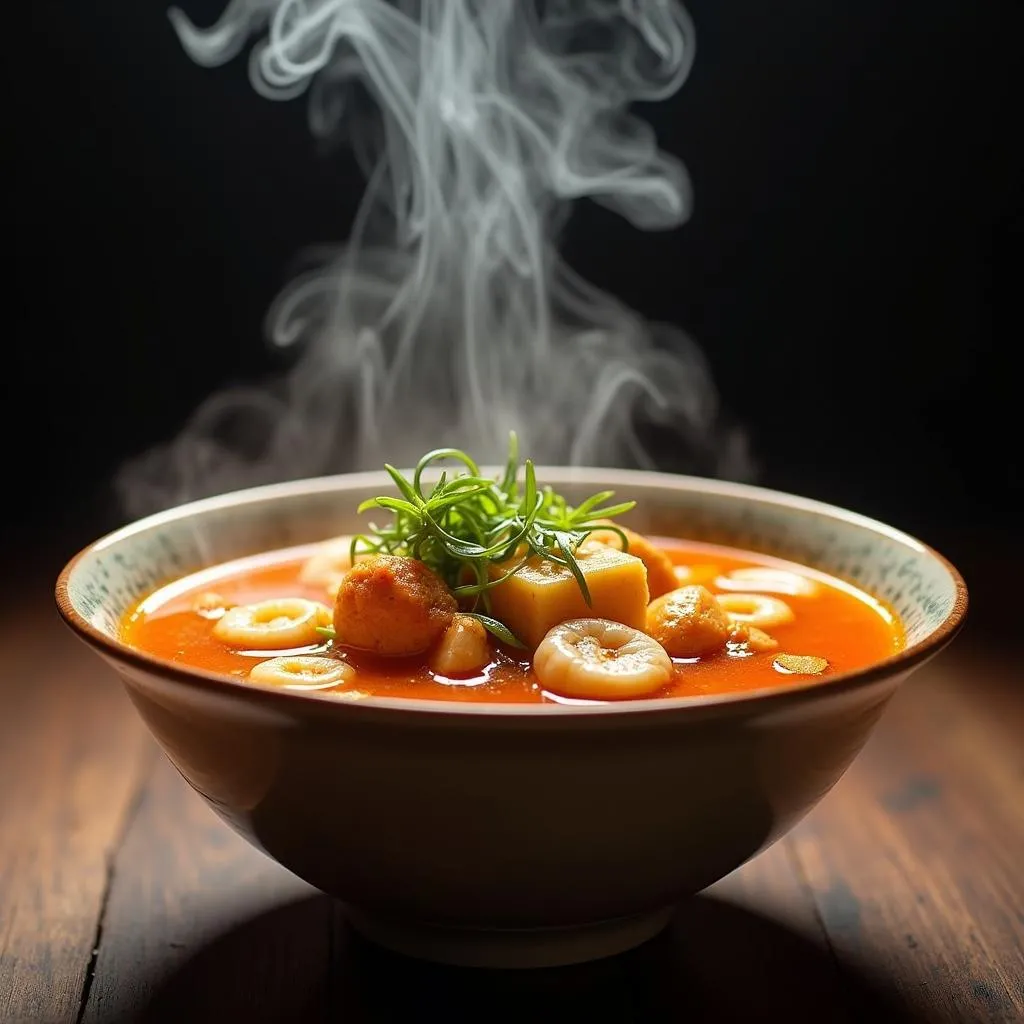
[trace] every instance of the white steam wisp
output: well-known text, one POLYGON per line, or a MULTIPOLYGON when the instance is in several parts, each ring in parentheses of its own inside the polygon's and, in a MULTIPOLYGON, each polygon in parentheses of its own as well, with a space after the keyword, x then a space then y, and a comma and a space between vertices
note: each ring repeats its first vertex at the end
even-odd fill
POLYGON ((250 74, 253 86, 269 99, 290 99, 308 91, 310 127, 318 137, 345 132, 369 181, 347 245, 280 294, 268 317, 273 344, 296 349, 291 369, 278 381, 231 389, 207 399, 174 441, 127 464, 117 484, 132 513, 141 513, 206 494, 268 481, 413 462, 427 447, 461 445, 482 461, 503 461, 510 428, 519 432, 521 452, 541 463, 650 466, 636 424, 648 420, 671 432, 674 448, 691 471, 740 476, 745 459, 741 437, 720 430, 716 393, 705 362, 695 345, 676 328, 653 325, 575 275, 559 257, 555 244, 573 200, 586 197, 621 214, 640 229, 672 229, 691 212, 688 179, 680 162, 660 151, 650 128, 630 112, 630 103, 665 99, 680 89, 695 53, 692 26, 681 5, 669 0, 232 0, 215 26, 200 30, 177 8, 170 19, 187 53, 201 65, 220 65, 240 54, 251 38, 250 74))

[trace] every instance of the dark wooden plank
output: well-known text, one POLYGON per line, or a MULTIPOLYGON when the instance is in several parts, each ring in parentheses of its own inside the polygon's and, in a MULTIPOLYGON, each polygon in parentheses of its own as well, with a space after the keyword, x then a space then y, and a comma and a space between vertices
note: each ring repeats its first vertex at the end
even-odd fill
POLYGON ((49 577, 41 576, 0 612, 0 648, 3 652, 0 727, 0 1020, 52 1024, 75 1021, 86 980, 108 878, 108 867, 155 749, 113 674, 66 629, 54 609, 49 577))
POLYGON ((704 892, 704 896, 753 910, 760 914, 771 918, 807 942, 823 950, 827 950, 827 939, 818 916, 813 895, 803 879, 794 861, 794 854, 787 839, 783 839, 763 853, 704 892))
POLYGON ((783 840, 679 909, 669 933, 630 955, 636 976, 633 989, 639 1019, 698 1021, 811 1020, 841 1024, 852 1020, 846 1012, 848 986, 855 981, 841 977, 817 916, 813 896, 795 868, 788 840, 783 840))
POLYGON ((334 905, 250 846, 217 818, 161 757, 115 863, 95 973, 83 1019, 84 1024, 106 1024, 128 1020, 299 1020, 313 1023, 326 1019, 334 905))
POLYGON ((903 1004, 929 1021, 1007 1022, 1024 1020, 1024 885, 1020 866, 1024 860, 1024 698, 1018 666, 967 646, 927 666, 897 695, 869 745, 848 774, 791 839, 802 869, 811 886, 831 943, 845 969, 883 973, 897 988, 903 1004))
MULTIPOLYGON (((732 952, 734 963, 723 972, 719 968, 721 987, 744 990, 751 1012, 749 1019, 767 1007, 780 1018, 846 1021, 847 986, 855 981, 841 977, 816 909, 814 897, 800 872, 788 838, 783 838, 767 851, 704 892, 701 898, 719 901, 743 914, 724 914, 720 949, 706 957, 705 975, 716 962, 727 962, 726 957, 732 952), (742 961, 744 978, 739 977, 736 962, 742 961), (752 974, 759 970, 764 973, 755 980, 752 974), (745 948, 736 948, 742 940, 745 948)), ((696 942, 705 941, 704 935, 698 934, 696 942)))

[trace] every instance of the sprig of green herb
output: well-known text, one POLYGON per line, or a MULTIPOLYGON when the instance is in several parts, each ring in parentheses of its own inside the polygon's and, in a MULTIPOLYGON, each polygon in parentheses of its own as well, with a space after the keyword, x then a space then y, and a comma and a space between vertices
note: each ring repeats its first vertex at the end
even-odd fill
POLYGON ((469 617, 477 619, 487 631, 506 644, 515 648, 526 649, 526 645, 502 622, 490 616, 475 612, 468 612, 469 617))
POLYGON ((633 509, 635 501, 607 504, 615 492, 601 491, 574 507, 550 487, 539 487, 531 460, 520 465, 517 437, 510 434, 509 456, 503 473, 496 480, 483 476, 477 463, 463 451, 449 447, 428 452, 417 463, 410 480, 392 465, 384 466, 397 489, 397 496, 378 496, 360 504, 359 514, 375 508, 391 512, 392 522, 379 526, 372 523, 366 533, 354 537, 351 552, 353 563, 362 555, 382 553, 419 558, 444 580, 458 599, 471 601, 471 610, 492 633, 508 643, 515 639, 506 627, 486 614, 489 610, 489 591, 522 569, 528 560, 535 556, 570 569, 589 607, 592 601, 577 555, 578 547, 595 529, 611 529, 619 535, 624 551, 629 545, 624 531, 606 521, 633 509), (423 476, 433 466, 446 462, 460 465, 456 471, 443 470, 435 484, 427 491, 423 476))

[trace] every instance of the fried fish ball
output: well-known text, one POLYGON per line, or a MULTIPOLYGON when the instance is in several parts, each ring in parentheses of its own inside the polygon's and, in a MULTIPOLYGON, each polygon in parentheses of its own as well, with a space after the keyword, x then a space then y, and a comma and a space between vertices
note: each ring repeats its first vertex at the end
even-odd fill
POLYGON ((457 609, 457 602, 446 585, 427 565, 416 559, 379 553, 360 560, 343 576, 336 597, 333 617, 336 643, 386 656, 410 656, 425 652, 436 643, 449 626, 457 609))
POLYGON ((674 657, 686 658, 697 657, 723 647, 733 626, 719 602, 711 592, 701 585, 691 585, 674 590, 650 603, 647 614, 647 632, 674 657))

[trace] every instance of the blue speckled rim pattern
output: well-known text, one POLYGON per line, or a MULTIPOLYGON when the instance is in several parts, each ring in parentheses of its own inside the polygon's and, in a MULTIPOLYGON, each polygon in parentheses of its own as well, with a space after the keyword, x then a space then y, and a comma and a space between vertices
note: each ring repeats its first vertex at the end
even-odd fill
MULTIPOLYGON (((909 670, 945 645, 961 624, 967 608, 966 586, 957 571, 943 558, 916 539, 873 520, 827 505, 765 489, 697 478, 621 470, 545 468, 537 476, 577 500, 598 489, 613 488, 620 497, 636 498, 638 505, 628 522, 638 529, 695 540, 719 542, 800 562, 847 580, 885 600, 901 617, 907 636, 907 649, 877 665, 821 681, 742 694, 692 698, 703 706, 813 693, 909 670)), ((286 693, 171 664, 127 647, 119 640, 119 625, 126 611, 143 596, 165 582, 213 564, 270 549, 312 542, 359 528, 354 510, 363 498, 392 491, 385 474, 366 473, 273 485, 197 501, 131 524, 87 547, 65 567, 57 583, 57 603, 68 625, 108 656, 196 685, 239 688, 255 699, 322 700, 341 710, 385 706, 455 713, 580 714, 677 707, 690 699, 656 698, 596 706, 468 704, 371 697, 356 704, 343 704, 323 695, 286 693)))

